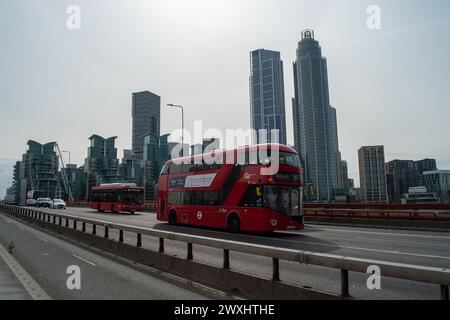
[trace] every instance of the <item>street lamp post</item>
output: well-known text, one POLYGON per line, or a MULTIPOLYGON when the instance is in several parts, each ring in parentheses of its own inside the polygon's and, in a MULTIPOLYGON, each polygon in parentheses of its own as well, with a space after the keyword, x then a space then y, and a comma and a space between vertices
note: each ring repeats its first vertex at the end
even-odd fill
POLYGON ((167 106, 176 107, 181 108, 182 114, 182 156, 184 156, 184 111, 183 106, 174 104, 167 104, 167 106))

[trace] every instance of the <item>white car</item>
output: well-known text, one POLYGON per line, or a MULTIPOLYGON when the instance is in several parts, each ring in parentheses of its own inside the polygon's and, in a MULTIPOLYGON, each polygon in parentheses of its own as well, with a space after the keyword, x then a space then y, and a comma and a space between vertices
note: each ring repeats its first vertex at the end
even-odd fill
POLYGON ((28 206, 36 206, 36 200, 34 199, 27 199, 26 204, 28 206))
POLYGON ((61 199, 53 199, 52 202, 52 208, 55 209, 66 209, 66 203, 61 199))

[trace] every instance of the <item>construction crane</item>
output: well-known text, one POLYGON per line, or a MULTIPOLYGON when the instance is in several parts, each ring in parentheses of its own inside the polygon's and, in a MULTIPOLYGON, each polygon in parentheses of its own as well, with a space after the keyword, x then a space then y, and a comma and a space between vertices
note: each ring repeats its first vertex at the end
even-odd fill
POLYGON ((61 150, 60 149, 58 144, 56 142, 55 146, 58 153, 61 164, 61 170, 62 178, 65 190, 68 195, 68 198, 71 203, 73 201, 73 197, 71 191, 70 186, 67 175, 66 166, 63 159, 61 150))

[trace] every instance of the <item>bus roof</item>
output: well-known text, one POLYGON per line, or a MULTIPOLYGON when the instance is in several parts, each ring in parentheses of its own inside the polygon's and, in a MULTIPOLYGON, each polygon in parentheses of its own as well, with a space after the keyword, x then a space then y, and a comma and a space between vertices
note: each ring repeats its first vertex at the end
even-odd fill
POLYGON ((111 183, 109 184, 103 184, 99 186, 93 187, 92 190, 97 190, 116 189, 131 188, 142 189, 143 187, 136 186, 136 184, 134 183, 111 183))
MULTIPOLYGON (((238 151, 251 151, 266 150, 270 150, 275 147, 276 147, 280 150, 278 151, 293 153, 297 154, 297 152, 292 148, 286 145, 273 143, 268 143, 264 144, 247 145, 231 149, 217 149, 210 152, 182 157, 176 158, 177 162, 195 159, 203 157, 206 155, 215 155, 223 153, 238 151)), ((166 162, 166 164, 170 164, 175 159, 171 159, 166 162)))

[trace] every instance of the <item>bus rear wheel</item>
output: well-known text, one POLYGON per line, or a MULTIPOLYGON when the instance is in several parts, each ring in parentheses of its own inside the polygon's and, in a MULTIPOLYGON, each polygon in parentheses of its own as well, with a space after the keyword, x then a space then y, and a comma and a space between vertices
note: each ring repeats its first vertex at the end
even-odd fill
POLYGON ((232 214, 228 217, 227 228, 230 233, 239 233, 240 229, 240 221, 239 217, 236 214, 232 214))
POLYGON ((111 207, 111 212, 113 213, 117 213, 117 209, 116 211, 114 203, 111 207))
POLYGON ((169 214, 168 221, 170 225, 176 225, 176 212, 172 210, 172 211, 169 212, 169 214))

